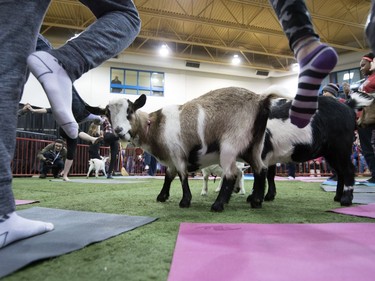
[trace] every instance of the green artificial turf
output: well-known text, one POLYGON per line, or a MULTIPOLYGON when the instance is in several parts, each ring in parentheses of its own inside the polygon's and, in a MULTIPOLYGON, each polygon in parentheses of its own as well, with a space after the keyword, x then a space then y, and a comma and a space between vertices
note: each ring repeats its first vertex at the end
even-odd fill
POLYGON ((113 281, 154 280, 167 280, 180 222, 227 223, 317 223, 340 222, 373 222, 375 220, 337 214, 326 211, 340 206, 333 199, 334 194, 322 191, 319 183, 310 183, 295 181, 276 181, 278 192, 275 202, 263 202, 263 209, 251 209, 246 202, 253 181, 245 180, 247 195, 234 194, 223 212, 219 213, 210 212, 210 208, 217 195, 214 191, 218 182, 210 182, 208 196, 204 197, 200 196, 202 181, 194 179, 189 181, 193 196, 191 207, 187 209, 180 209, 179 204, 182 195, 179 181, 175 180, 172 185, 169 202, 163 203, 155 202, 163 181, 159 179, 133 179, 129 177, 135 183, 114 184, 90 183, 54 182, 47 179, 31 178, 14 178, 14 191, 16 199, 39 200, 37 204, 18 206, 18 210, 36 206, 83 211, 157 217, 157 221, 99 243, 94 244, 66 255, 35 263, 3 279, 7 281, 36 280, 109 280, 113 281))

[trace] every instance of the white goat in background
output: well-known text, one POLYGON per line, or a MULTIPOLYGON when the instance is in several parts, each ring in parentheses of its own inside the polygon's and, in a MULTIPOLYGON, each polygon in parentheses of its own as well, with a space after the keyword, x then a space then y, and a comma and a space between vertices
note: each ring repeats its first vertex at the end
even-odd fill
MULTIPOLYGON (((218 164, 214 164, 214 165, 209 166, 202 169, 203 181, 203 185, 201 193, 202 196, 206 196, 208 192, 208 184, 209 176, 211 175, 215 177, 214 181, 214 183, 217 176, 220 176, 220 181, 218 186, 215 191, 215 192, 219 192, 221 188, 223 180, 222 173, 223 175, 223 169, 218 164)), ((249 165, 245 165, 244 163, 240 162, 236 162, 237 170, 237 176, 233 191, 242 195, 246 194, 246 192, 244 186, 244 171, 250 167, 249 165)))

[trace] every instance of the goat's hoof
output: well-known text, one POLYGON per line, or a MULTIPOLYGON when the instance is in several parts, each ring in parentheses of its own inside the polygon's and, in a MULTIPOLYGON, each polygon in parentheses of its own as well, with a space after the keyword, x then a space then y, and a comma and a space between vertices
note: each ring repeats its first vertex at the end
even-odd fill
POLYGON ((252 195, 254 194, 250 194, 247 198, 246 201, 249 203, 252 201, 254 196, 252 195))
POLYGON ((348 200, 350 199, 346 200, 342 200, 340 201, 340 205, 343 206, 347 207, 352 205, 352 200, 348 200))
POLYGON ((342 197, 341 196, 340 205, 343 206, 350 206, 352 205, 353 195, 352 191, 345 191, 342 197))
POLYGON ((179 204, 180 208, 189 208, 191 204, 191 202, 187 200, 181 200, 179 204))
POLYGON ((340 202, 341 200, 341 198, 342 196, 335 195, 334 200, 336 202, 340 202))
POLYGON ((223 203, 219 203, 215 202, 211 207, 211 211, 218 212, 222 212, 224 209, 224 205, 223 203))
POLYGON ((262 201, 260 200, 254 200, 250 202, 251 208, 262 208, 262 201))
POLYGON ((273 194, 267 193, 265 197, 264 198, 265 201, 273 201, 275 198, 275 194, 273 194))
POLYGON ((159 194, 157 197, 157 202, 166 202, 166 200, 170 197, 164 194, 159 194))

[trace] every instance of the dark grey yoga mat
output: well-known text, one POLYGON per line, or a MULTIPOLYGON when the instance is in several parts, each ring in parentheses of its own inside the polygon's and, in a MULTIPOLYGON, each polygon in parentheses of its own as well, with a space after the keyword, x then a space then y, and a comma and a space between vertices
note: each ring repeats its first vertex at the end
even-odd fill
POLYGON ((353 196, 353 203, 358 204, 368 204, 375 203, 375 193, 354 193, 353 196))
POLYGON ((152 222, 158 218, 135 216, 131 216, 66 210, 36 207, 16 212, 21 216, 26 218, 45 221, 54 223, 55 228, 53 231, 16 242, 0 249, 0 278, 10 274, 23 267, 33 262, 44 259, 59 256, 82 248, 90 244, 101 241, 152 222))
MULTIPOLYGON (((359 185, 355 185, 354 188, 354 193, 375 193, 375 187, 371 186, 359 185)), ((321 187, 324 191, 329 192, 335 192, 336 190, 336 184, 335 186, 331 185, 321 184, 321 187)))

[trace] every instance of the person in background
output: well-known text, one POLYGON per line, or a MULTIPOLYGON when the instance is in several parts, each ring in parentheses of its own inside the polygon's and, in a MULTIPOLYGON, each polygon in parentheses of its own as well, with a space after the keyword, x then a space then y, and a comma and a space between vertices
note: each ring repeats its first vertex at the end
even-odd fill
POLYGON ((338 98, 339 88, 338 84, 332 83, 330 83, 325 86, 324 86, 322 90, 322 94, 323 96, 327 96, 331 97, 338 98))
POLYGON ((352 91, 350 87, 350 84, 347 82, 343 82, 342 85, 342 91, 340 97, 340 98, 344 98, 342 99, 346 100, 350 99, 350 94, 351 96, 352 91))
POLYGON ((296 170, 296 164, 294 162, 290 162, 286 165, 288 172, 288 179, 290 180, 294 180, 296 176, 295 174, 296 170))
POLYGON ((300 67, 298 79, 298 89, 290 110, 290 115, 291 123, 301 128, 307 126, 318 107, 318 96, 321 83, 324 79, 335 67, 338 59, 336 52, 333 48, 321 43, 318 35, 314 30, 308 10, 304 1, 300 0, 289 1, 269 0, 277 16, 285 34, 288 38, 290 47, 294 54, 300 67))
POLYGON ((0 163, 0 235, 3 239, 0 243, 0 248, 4 247, 13 242, 50 231, 54 229, 54 225, 50 223, 23 218, 17 214, 14 196, 12 188, 12 174, 11 165, 16 143, 17 113, 29 69, 43 86, 49 100, 56 121, 71 139, 76 139, 78 135, 78 125, 72 113, 72 83, 85 73, 118 54, 132 43, 140 31, 141 21, 136 8, 132 0, 112 0, 79 1, 86 5, 97 19, 78 36, 72 39, 56 50, 42 51, 35 52, 37 37, 45 14, 51 1, 47 0, 33 1, 19 0, 17 1, 0 1, 0 53, 5 54, 0 57, 0 119, 3 123, 0 138, 0 153, 4 159, 0 163))
POLYGON ((145 171, 146 169, 149 176, 154 176, 156 172, 157 166, 157 162, 156 158, 152 155, 144 151, 144 162, 146 166, 145 167, 145 171))
MULTIPOLYGON (((330 83, 323 87, 322 91, 322 95, 325 96, 335 98, 339 100, 341 102, 345 102, 345 99, 339 97, 339 85, 334 83, 330 83)), ((337 174, 335 170, 328 164, 328 170, 332 170, 332 175, 326 180, 333 181, 337 181, 337 174)))
POLYGON ((102 139, 103 141, 103 137, 101 134, 100 127, 96 122, 92 122, 89 127, 87 134, 92 137, 101 140, 92 143, 89 146, 89 159, 101 159, 99 150, 101 145, 101 141, 102 139))
MULTIPOLYGON (((70 181, 68 177, 69 172, 71 168, 75 154, 77 145, 77 139, 72 139, 68 137, 64 131, 60 127, 60 135, 66 139, 67 147, 67 152, 66 159, 64 162, 64 168, 62 173, 64 181, 70 181)), ((80 123, 86 120, 95 120, 96 124, 97 123, 103 122, 100 116, 92 114, 88 111, 85 115, 83 108, 77 116, 77 121, 80 123)), ((95 144, 99 143, 104 139, 101 137, 95 137, 91 136, 85 132, 79 131, 78 137, 83 140, 88 142, 91 144, 95 144)), ((43 114, 51 114, 53 109, 49 108, 40 108, 34 109, 29 103, 22 108, 22 111, 28 111, 32 113, 43 114)), ((73 107, 73 112, 77 112, 77 105, 73 107)))
MULTIPOLYGON (((362 150, 362 153, 366 161, 369 170, 371 174, 371 178, 367 180, 370 183, 375 183, 375 105, 371 105, 363 109, 358 115, 358 132, 362 150)), ((372 68, 372 64, 374 59, 374 53, 369 53, 364 55, 360 61, 360 70, 365 78, 365 80, 360 86, 358 90, 369 94, 375 92, 375 73, 372 68)))
POLYGON ((356 172, 363 174, 366 168, 367 168, 365 160, 363 155, 362 152, 358 135, 358 132, 355 132, 355 139, 353 143, 352 154, 352 161, 356 169, 356 172))
POLYGON ((64 140, 58 139, 49 144, 38 153, 37 157, 41 162, 41 169, 39 178, 44 179, 46 178, 49 171, 52 170, 53 178, 59 178, 59 174, 63 169, 67 154, 67 150, 64 146, 64 140))
MULTIPOLYGON (((111 84, 116 84, 120 85, 123 83, 119 80, 118 76, 115 76, 115 80, 114 78, 111 82, 111 84)), ((119 93, 123 90, 121 88, 115 87, 111 87, 111 92, 115 93, 119 93)))

